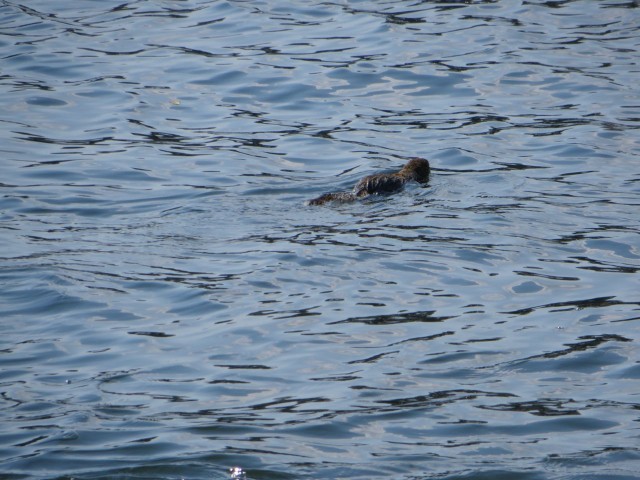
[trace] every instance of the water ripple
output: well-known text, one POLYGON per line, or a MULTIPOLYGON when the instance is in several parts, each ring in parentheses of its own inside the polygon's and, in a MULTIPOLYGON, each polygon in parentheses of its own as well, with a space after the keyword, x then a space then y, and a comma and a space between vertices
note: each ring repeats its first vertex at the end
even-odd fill
POLYGON ((637 58, 639 43, 636 2, 526 1, 303 3, 187 1, 65 2, 0 0, 2 61, 0 77, 0 192, 0 303, 6 320, 0 347, 0 457, 5 478, 232 478, 383 478, 635 478, 639 454, 636 444, 638 283, 639 121, 637 58), (427 186, 410 185, 398 195, 318 208, 304 202, 326 191, 347 190, 366 174, 396 169, 414 155, 429 158, 433 173, 427 186))

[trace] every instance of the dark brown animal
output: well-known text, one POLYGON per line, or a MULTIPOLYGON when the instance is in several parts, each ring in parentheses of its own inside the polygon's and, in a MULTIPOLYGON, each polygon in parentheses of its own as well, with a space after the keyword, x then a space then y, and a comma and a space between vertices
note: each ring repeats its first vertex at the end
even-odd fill
POLYGON ((430 172, 430 167, 429 162, 425 159, 416 157, 409 160, 400 171, 393 173, 382 173, 370 175, 363 178, 357 183, 351 192, 337 192, 327 193, 313 199, 308 202, 309 205, 322 205, 328 202, 334 201, 339 202, 349 202, 372 195, 390 194, 401 190, 407 182, 412 181, 425 184, 428 180, 430 172))

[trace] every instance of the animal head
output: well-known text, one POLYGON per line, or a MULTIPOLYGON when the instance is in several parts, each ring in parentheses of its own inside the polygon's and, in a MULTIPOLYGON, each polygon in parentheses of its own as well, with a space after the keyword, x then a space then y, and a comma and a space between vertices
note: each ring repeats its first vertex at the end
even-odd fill
POLYGON ((430 172, 430 166, 429 162, 425 159, 416 157, 410 159, 408 163, 404 166, 401 172, 409 176, 414 180, 420 183, 424 183, 428 180, 430 172))

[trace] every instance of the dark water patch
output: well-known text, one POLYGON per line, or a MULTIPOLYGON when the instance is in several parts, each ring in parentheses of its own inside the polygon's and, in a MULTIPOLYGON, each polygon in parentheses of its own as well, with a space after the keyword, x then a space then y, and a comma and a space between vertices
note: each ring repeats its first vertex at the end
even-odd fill
POLYGON ((134 335, 141 335, 159 338, 166 338, 174 336, 175 335, 168 334, 163 332, 151 331, 130 331, 129 334, 134 335))
POLYGON ((579 415, 580 413, 578 409, 565 407, 562 401, 554 399, 540 399, 540 400, 529 402, 514 402, 502 405, 494 405, 481 407, 492 410, 505 411, 524 412, 539 416, 551 416, 574 415, 579 415))
POLYGON ((389 325, 397 323, 414 322, 440 322, 448 319, 445 317, 434 317, 433 315, 434 311, 430 312, 415 312, 402 314, 382 315, 372 317, 356 318, 352 318, 328 323, 328 325, 344 323, 362 323, 370 325, 389 325))
POLYGON ((559 306, 561 310, 567 308, 578 310, 588 308, 598 308, 616 305, 623 303, 618 300, 613 300, 616 298, 612 296, 610 297, 602 297, 589 299, 564 302, 558 302, 526 309, 508 312, 504 312, 509 314, 524 315, 528 314, 540 308, 549 309, 555 309, 556 312, 559 306))

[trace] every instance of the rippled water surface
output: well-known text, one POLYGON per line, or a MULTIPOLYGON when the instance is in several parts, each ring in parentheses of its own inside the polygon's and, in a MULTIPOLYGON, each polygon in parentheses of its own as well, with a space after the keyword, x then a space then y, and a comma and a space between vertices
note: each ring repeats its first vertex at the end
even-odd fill
POLYGON ((640 5, 635 1, 305 1, 0 0, 0 313, 0 477, 8 479, 227 479, 229 466, 240 465, 250 479, 640 479, 640 280, 640 5), (328 191, 347 190, 363 175, 396 169, 412 156, 428 157, 434 170, 427 186, 411 185, 401 193, 348 204, 309 206, 304 201, 328 191))

